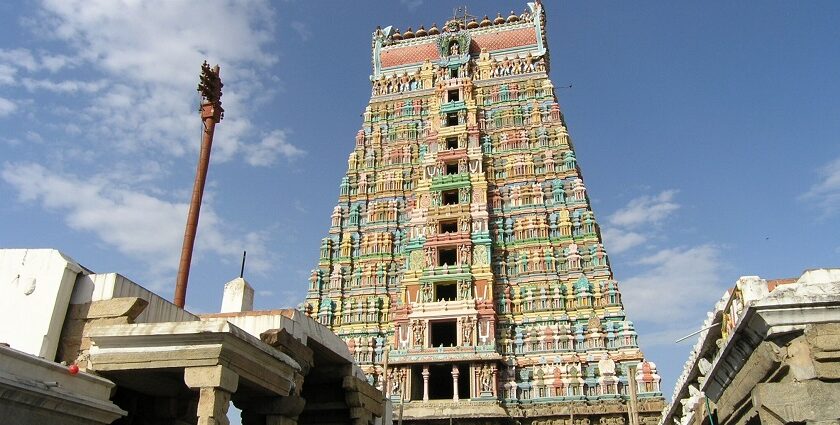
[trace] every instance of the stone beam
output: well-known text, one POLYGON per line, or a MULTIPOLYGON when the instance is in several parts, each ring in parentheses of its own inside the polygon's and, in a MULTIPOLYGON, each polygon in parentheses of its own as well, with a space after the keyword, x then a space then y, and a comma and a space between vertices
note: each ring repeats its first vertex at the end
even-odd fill
POLYGON ((132 371, 144 369, 217 367, 223 365, 241 378, 265 390, 268 394, 287 395, 295 392, 303 378, 300 365, 288 355, 278 351, 223 320, 204 320, 197 322, 166 323, 96 327, 91 330, 91 337, 95 345, 91 349, 91 369, 102 372, 115 371, 132 371))

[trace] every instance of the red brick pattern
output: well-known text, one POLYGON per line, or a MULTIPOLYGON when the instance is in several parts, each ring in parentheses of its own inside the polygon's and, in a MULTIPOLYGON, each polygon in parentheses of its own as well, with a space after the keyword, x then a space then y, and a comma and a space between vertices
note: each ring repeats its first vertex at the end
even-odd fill
MULTIPOLYGON (((536 32, 534 28, 521 28, 519 29, 502 31, 480 35, 473 37, 470 49, 473 54, 485 49, 489 52, 523 46, 537 45, 536 32)), ((380 59, 382 68, 387 68, 415 63, 421 63, 426 60, 435 61, 440 58, 436 41, 420 45, 390 48, 381 52, 380 59)))
POLYGON ((387 68, 400 65, 423 62, 427 59, 431 61, 439 59, 439 55, 438 48, 436 43, 429 43, 420 45, 401 47, 382 51, 380 57, 382 67, 387 68))
POLYGON ((480 52, 483 48, 489 52, 522 46, 537 45, 536 32, 534 28, 522 28, 517 30, 503 31, 496 33, 490 33, 476 36, 472 38, 473 42, 471 49, 476 49, 475 52, 480 52))

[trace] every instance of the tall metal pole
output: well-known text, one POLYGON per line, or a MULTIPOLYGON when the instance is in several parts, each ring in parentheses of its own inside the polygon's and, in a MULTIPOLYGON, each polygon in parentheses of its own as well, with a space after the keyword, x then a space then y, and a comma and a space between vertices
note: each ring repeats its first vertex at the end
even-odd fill
POLYGON ((202 67, 198 89, 202 96, 202 102, 200 108, 200 114, 203 124, 202 140, 192 196, 187 221, 175 289, 174 304, 179 307, 183 308, 185 304, 185 299, 192 256, 205 184, 208 170, 215 125, 223 119, 224 113, 220 99, 222 94, 221 89, 223 85, 220 79, 218 65, 211 69, 205 60, 202 67))

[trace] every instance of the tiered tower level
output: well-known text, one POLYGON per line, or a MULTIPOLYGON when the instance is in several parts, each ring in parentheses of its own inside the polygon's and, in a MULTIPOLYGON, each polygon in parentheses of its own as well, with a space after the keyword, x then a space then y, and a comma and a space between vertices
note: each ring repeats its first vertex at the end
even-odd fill
POLYGON ((567 130, 550 80, 543 5, 536 1, 522 14, 490 19, 453 18, 443 27, 401 32, 392 28, 377 29, 373 36, 372 96, 340 186, 339 201, 332 214, 329 236, 322 240, 319 265, 311 275, 305 311, 342 337, 369 378, 402 407, 405 420, 466 418, 475 423, 503 423, 516 419, 523 423, 633 423, 636 416, 655 421, 663 405, 655 365, 643 359, 632 322, 627 320, 567 130))

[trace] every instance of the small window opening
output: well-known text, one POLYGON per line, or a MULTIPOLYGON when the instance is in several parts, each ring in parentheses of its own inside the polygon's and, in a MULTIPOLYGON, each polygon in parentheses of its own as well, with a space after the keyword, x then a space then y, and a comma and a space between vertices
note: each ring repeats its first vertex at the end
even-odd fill
POLYGON ((442 192, 443 205, 453 205, 458 204, 458 190, 450 190, 442 192))
POLYGON ((445 175, 450 175, 459 173, 458 172, 458 163, 449 163, 445 165, 445 175))
MULTIPOLYGON (((430 321, 430 334, 431 342, 433 347, 439 347, 441 346, 446 347, 455 346, 457 341, 457 328, 455 320, 448 320, 444 321, 430 321)), ((450 390, 452 387, 450 379, 450 390)), ((451 365, 450 367, 450 373, 451 371, 451 365)))
POLYGON ((440 224, 440 233, 453 233, 457 232, 457 220, 451 220, 449 221, 441 221, 440 224))
POLYGON ((450 78, 457 78, 458 76, 458 69, 456 68, 451 68, 450 71, 450 78))
POLYGON ((439 260, 438 265, 441 266, 446 265, 453 266, 456 264, 457 254, 455 248, 442 248, 438 250, 439 254, 439 260))
POLYGON ((450 150, 451 149, 457 149, 458 147, 458 141, 456 137, 446 138, 446 149, 450 150))
POLYGON ((459 90, 455 89, 457 90, 449 90, 448 93, 448 101, 451 102, 455 102, 459 101, 459 90))
POLYGON ((457 113, 453 112, 451 112, 446 114, 446 125, 449 126, 453 126, 458 125, 458 118, 457 113))
POLYGON ((453 301, 457 299, 457 285, 451 281, 447 283, 439 283, 435 284, 435 301, 453 301))

